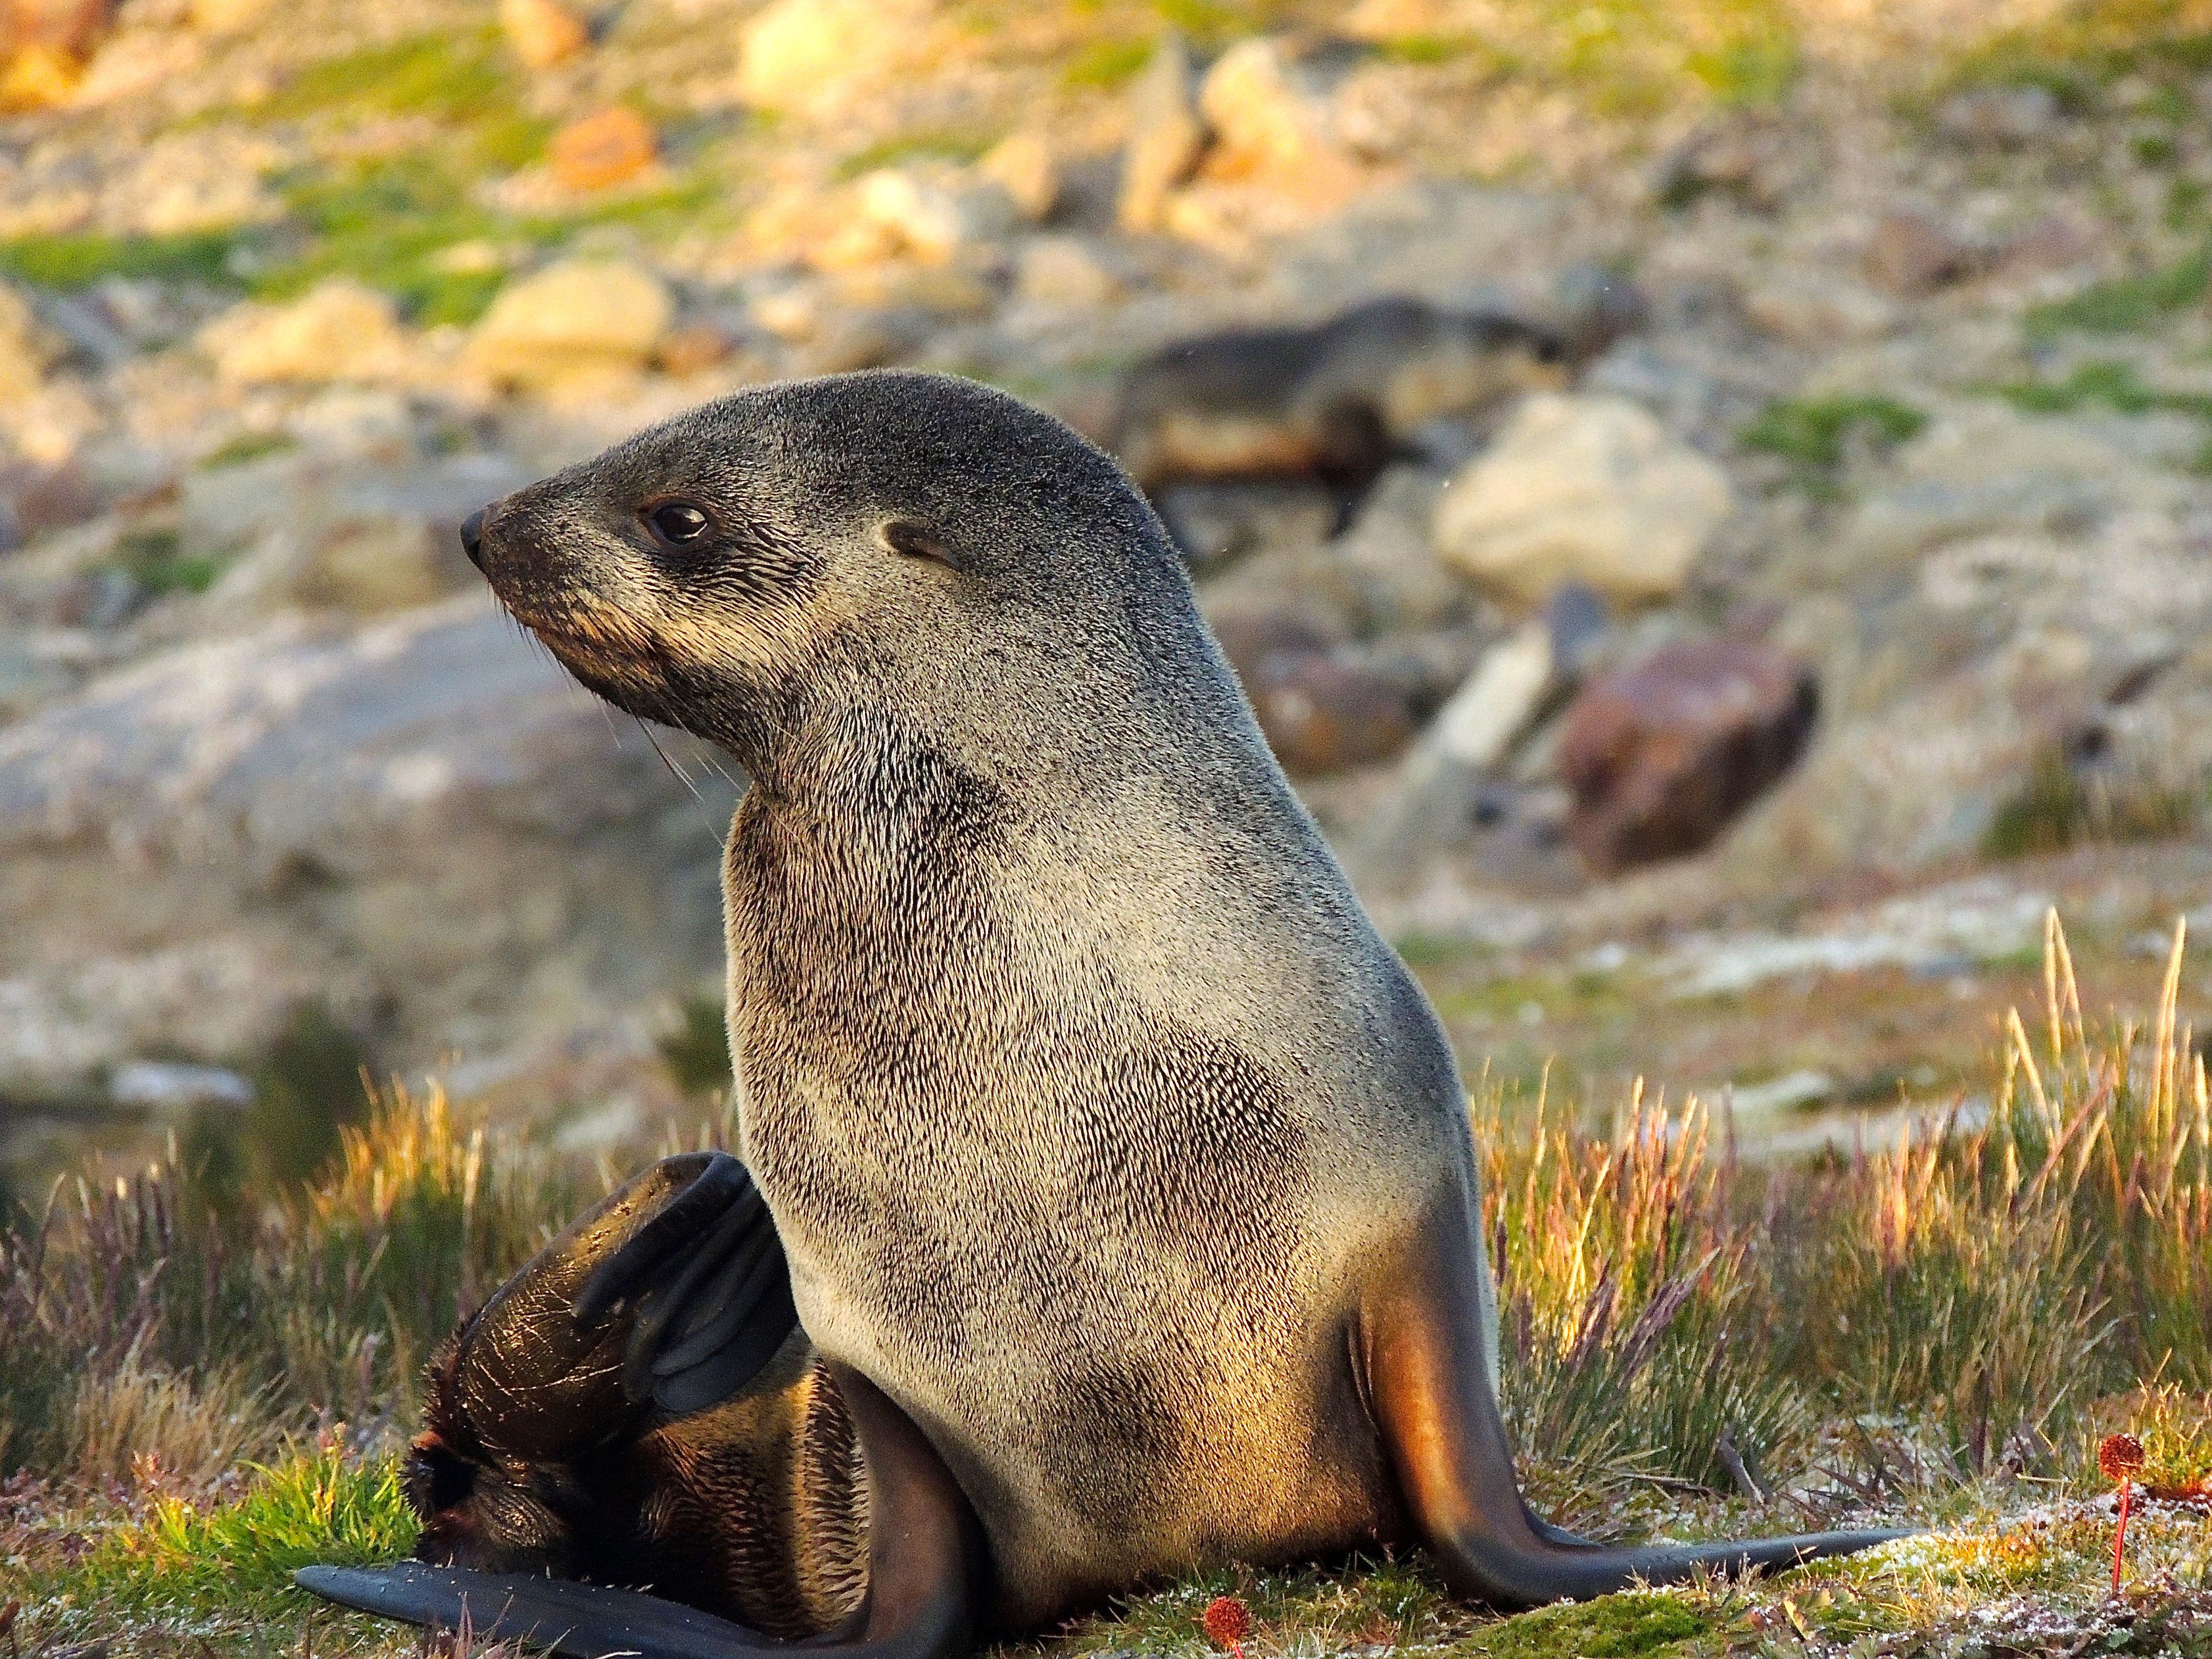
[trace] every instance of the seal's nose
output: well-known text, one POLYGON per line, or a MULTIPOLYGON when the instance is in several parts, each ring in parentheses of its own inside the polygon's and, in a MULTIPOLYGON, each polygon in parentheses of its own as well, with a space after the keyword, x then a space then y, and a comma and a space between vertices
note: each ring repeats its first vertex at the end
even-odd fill
POLYGON ((479 509, 464 520, 459 528, 460 542, 470 561, 482 572, 483 568, 482 556, 482 533, 485 514, 485 509, 479 509))

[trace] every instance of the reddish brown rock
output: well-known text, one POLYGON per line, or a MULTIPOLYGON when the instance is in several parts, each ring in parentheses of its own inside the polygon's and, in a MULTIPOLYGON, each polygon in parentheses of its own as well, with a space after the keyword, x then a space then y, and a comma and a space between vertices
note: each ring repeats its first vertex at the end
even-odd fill
POLYGON ((1667 646, 1636 665, 1590 684, 1569 706, 1558 752, 1559 774, 1574 797, 1567 835, 1591 867, 1601 874, 1698 851, 1712 842, 1739 812, 1789 769, 1803 749, 1817 713, 1818 685, 1807 668, 1771 647, 1746 642, 1710 641, 1667 646))
POLYGON ((678 378, 697 374, 726 362, 733 353, 733 342, 722 330, 707 322, 679 327, 665 338, 655 356, 662 370, 678 378))
POLYGON ((1350 658, 1324 621, 1292 608, 1230 611, 1210 619, 1218 641, 1241 681, 1270 746, 1286 770, 1310 776, 1388 758, 1410 742, 1415 726, 1407 685, 1376 666, 1350 658))
POLYGON ((617 104, 584 118, 556 132, 549 145, 548 159, 555 178, 567 189, 580 192, 596 191, 630 179, 651 166, 658 155, 658 138, 651 125, 634 110, 617 104))
POLYGON ((0 54, 42 46, 81 62, 88 56, 112 27, 117 7, 113 0, 0 0, 0 54))
POLYGON ((82 467, 72 460, 48 468, 25 462, 0 465, 0 553, 35 539, 51 531, 82 522, 96 515, 103 507, 97 490, 82 467))
POLYGON ((1903 297, 1920 296, 1970 274, 1976 262, 1975 251, 1931 216, 1914 209, 1900 208, 1885 213, 1876 225, 1865 254, 1866 275, 1878 286, 1903 297))
POLYGON ((1245 684, 1261 728, 1279 762, 1292 773, 1320 775, 1386 759, 1403 748, 1413 737, 1413 725, 1403 690, 1381 676, 1325 653, 1306 652, 1268 656, 1245 684))

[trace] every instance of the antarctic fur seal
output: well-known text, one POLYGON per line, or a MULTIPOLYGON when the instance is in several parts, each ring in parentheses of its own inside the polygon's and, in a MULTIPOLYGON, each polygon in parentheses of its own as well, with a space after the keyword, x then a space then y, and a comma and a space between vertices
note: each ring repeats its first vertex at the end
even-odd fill
MULTIPOLYGON (((850 1409, 870 1490, 868 1583, 860 1613, 823 1646, 928 1659, 959 1653, 981 1632, 1032 1630, 1114 1592, 1228 1559, 1272 1564, 1388 1542, 1425 1545, 1455 1594, 1504 1607, 1859 1548, 1892 1534, 1854 1533, 1693 1547, 1596 1547, 1542 1526, 1523 1506, 1498 1407, 1494 1299, 1460 1073, 1427 1000, 1373 927, 1266 747, 1158 520, 1113 461, 1053 420, 994 390, 944 376, 878 372, 764 387, 707 405, 492 505, 465 535, 505 604, 586 684, 634 714, 679 725, 725 747, 751 776, 724 860, 740 1153, 773 1213, 798 1315, 850 1409)), ((607 1259, 600 1291, 717 1301, 727 1274, 664 1233, 607 1259)), ((413 1617, 452 1618, 458 1591, 418 1573, 404 1590, 413 1617)), ((534 1584, 580 1616, 597 1591, 534 1584)))
POLYGON ((1319 325, 1231 330, 1171 343, 1135 364, 1125 377, 1115 425, 1112 449, 1148 495, 1179 481, 1306 475, 1354 496, 1432 419, 1474 412, 1517 392, 1563 384, 1572 352, 1569 337, 1536 323, 1496 312, 1444 310, 1413 297, 1369 301, 1319 325))

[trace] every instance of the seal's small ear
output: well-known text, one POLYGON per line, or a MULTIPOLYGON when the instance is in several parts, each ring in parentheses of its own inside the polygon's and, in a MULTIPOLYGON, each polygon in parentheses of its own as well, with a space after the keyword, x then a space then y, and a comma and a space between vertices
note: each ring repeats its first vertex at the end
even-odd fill
POLYGON ((904 556, 925 559, 957 571, 965 571, 966 566, 942 538, 921 524, 906 519, 895 519, 885 521, 879 529, 883 539, 891 550, 904 556))

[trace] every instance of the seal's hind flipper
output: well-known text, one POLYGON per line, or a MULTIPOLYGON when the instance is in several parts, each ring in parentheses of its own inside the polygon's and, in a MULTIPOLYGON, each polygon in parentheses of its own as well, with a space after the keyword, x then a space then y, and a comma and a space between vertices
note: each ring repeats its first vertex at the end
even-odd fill
POLYGON ((1725 1574, 1783 1567, 1862 1550, 1906 1534, 1893 1531, 1837 1532, 1737 1542, 1617 1547, 1595 1546, 1535 1520, 1518 1492, 1512 1452, 1491 1383, 1480 1287, 1488 1269, 1478 1245, 1480 1212, 1472 1193, 1460 1188, 1442 1193, 1422 1224, 1382 1267, 1361 1310, 1358 1345, 1369 1399, 1415 1527, 1455 1595, 1506 1611, 1619 1591, 1635 1581, 1677 1582, 1704 1570, 1725 1574))
POLYGON ((575 1299, 574 1314, 579 1326, 594 1325, 625 1304, 636 1310, 623 1370, 623 1391, 633 1401, 650 1398, 663 1410, 683 1415, 726 1400, 752 1380, 799 1326, 784 1253, 765 1202, 742 1163, 719 1152, 681 1194, 596 1268, 575 1299))
POLYGON ((726 1659, 759 1653, 777 1645, 744 1626, 635 1591, 535 1577, 506 1576, 405 1562, 375 1568, 307 1566, 294 1574, 299 1587, 344 1607, 439 1631, 459 1631, 465 1624, 477 1641, 509 1640, 569 1659, 599 1659, 610 1655, 644 1656, 646 1659, 726 1659))

